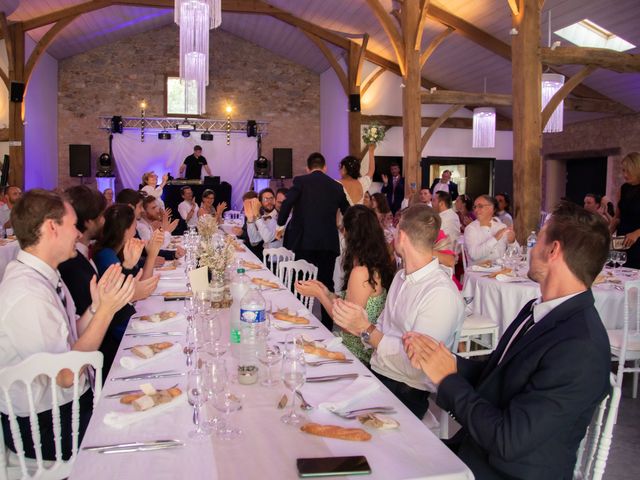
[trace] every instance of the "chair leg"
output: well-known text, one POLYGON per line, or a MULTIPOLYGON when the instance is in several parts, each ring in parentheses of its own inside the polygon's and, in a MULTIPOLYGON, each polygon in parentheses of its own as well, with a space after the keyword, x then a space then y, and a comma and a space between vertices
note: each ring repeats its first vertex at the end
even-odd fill
POLYGON ((634 367, 636 370, 633 374, 633 383, 632 398, 635 399, 637 398, 638 388, 638 383, 640 371, 639 373, 638 368, 640 368, 640 360, 635 360, 634 363, 634 367))

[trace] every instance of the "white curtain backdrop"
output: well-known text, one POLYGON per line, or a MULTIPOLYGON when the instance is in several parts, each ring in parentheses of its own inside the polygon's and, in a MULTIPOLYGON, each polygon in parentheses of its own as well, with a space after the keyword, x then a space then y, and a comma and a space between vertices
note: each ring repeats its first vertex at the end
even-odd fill
POLYGON ((125 188, 138 189, 143 173, 154 170, 160 177, 167 171, 175 177, 179 176, 178 171, 185 158, 192 153, 194 145, 201 145, 203 149, 202 155, 206 158, 213 175, 232 185, 232 209, 242 208, 242 195, 250 189, 253 177, 253 162, 257 157, 257 149, 256 138, 250 138, 241 133, 231 133, 231 144, 227 146, 225 134, 214 133, 214 141, 202 141, 198 132, 185 139, 178 131, 172 131, 172 140, 158 140, 157 135, 158 131, 145 130, 145 140, 141 143, 139 130, 126 130, 121 134, 114 134, 112 148, 119 175, 125 188))

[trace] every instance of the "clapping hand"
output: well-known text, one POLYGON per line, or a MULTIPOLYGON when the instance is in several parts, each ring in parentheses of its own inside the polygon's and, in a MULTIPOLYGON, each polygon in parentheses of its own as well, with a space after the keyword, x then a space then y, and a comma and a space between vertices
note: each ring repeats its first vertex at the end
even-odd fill
POLYGON ((439 385, 445 377, 457 373, 457 366, 455 358, 442 342, 439 342, 429 336, 414 332, 404 333, 403 340, 404 347, 413 367, 422 370, 434 384, 439 385))
POLYGON ((256 198, 254 199, 250 199, 253 211, 253 217, 257 219, 260 215, 261 206, 260 201, 256 198))
POLYGON ((142 270, 140 270, 138 274, 135 278, 134 285, 134 292, 132 300, 134 301, 141 300, 148 298, 151 293, 155 290, 158 284, 160 277, 159 275, 155 275, 145 280, 141 280, 142 274, 142 270))
POLYGON ((366 311, 360 306, 354 303, 337 298, 333 303, 333 320, 342 328, 355 335, 359 335, 369 327, 370 325, 366 311))
POLYGON ((227 203, 223 201, 218 204, 215 210, 216 212, 216 216, 219 218, 221 218, 223 213, 226 209, 227 207, 227 203))
POLYGON ((164 241, 164 233, 159 230, 155 230, 152 235, 146 246, 147 256, 157 256, 161 248, 164 241))
POLYGON ((134 268, 137 264, 144 248, 144 243, 142 240, 135 238, 130 238, 125 244, 123 248, 123 256, 124 260, 122 265, 126 269, 130 269, 134 268))
POLYGON ((299 281, 295 283, 295 289, 301 294, 305 296, 318 298, 323 295, 329 296, 329 291, 327 287, 318 280, 309 280, 305 281, 299 281))
POLYGON ((162 227, 162 231, 172 233, 178 225, 179 220, 177 219, 172 221, 171 218, 172 213, 171 209, 168 208, 163 211, 162 227))
POLYGON ((105 309, 111 316, 133 299, 134 289, 134 278, 132 275, 124 276, 121 265, 113 264, 105 271, 98 283, 94 275, 90 285, 92 304, 96 309, 105 309))

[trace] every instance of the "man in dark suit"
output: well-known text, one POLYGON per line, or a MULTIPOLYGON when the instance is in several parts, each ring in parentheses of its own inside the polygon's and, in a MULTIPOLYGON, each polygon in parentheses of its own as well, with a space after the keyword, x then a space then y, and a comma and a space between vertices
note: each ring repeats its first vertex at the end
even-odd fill
POLYGON ((451 170, 444 170, 441 178, 436 178, 432 184, 430 189, 434 197, 438 191, 443 191, 449 193, 451 196, 452 201, 455 201, 458 196, 458 188, 457 184, 451 181, 451 170))
POLYGON ((488 360, 478 362, 455 356, 431 338, 411 332, 404 337, 405 347, 413 365, 422 369, 438 386, 437 404, 457 419, 463 428, 447 443, 480 479, 571 479, 579 444, 598 404, 609 391, 610 349, 606 331, 596 310, 590 286, 606 261, 609 244, 608 228, 602 218, 575 205, 566 203, 557 207, 550 219, 541 230, 531 254, 529 277, 540 284, 542 298, 528 302, 508 328, 488 360))
POLYGON ((401 205, 405 195, 405 186, 404 179, 401 175, 399 163, 393 162, 390 167, 391 178, 388 178, 385 174, 381 175, 383 182, 383 186, 381 190, 382 193, 386 194, 389 206, 393 215, 399 210, 401 209, 401 205))
MULTIPOLYGON (((304 259, 318 267, 318 279, 332 292, 334 288, 333 275, 336 258, 340 252, 336 216, 338 209, 344 214, 349 205, 342 186, 326 174, 326 163, 323 156, 317 152, 311 154, 307 160, 308 175, 296 176, 279 211, 277 235, 281 236, 290 213, 292 213, 284 240, 284 247, 294 251, 297 259, 304 259)), ((333 325, 331 317, 322 309, 323 324, 331 330, 333 325)))

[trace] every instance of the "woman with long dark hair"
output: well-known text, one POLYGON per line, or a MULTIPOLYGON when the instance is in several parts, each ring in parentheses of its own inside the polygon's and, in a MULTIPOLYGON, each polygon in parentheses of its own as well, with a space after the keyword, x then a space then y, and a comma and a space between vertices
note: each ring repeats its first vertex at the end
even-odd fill
MULTIPOLYGON (((361 306, 367 311, 370 323, 375 324, 384 306, 388 289, 393 279, 396 268, 388 252, 382 229, 374 212, 364 205, 356 205, 349 208, 344 215, 343 221, 346 246, 343 258, 344 282, 342 291, 336 295, 361 306)), ((331 316, 333 300, 336 296, 317 280, 296 282, 296 288, 302 295, 317 297, 325 309, 331 316)), ((371 352, 365 349, 359 337, 340 330, 335 332, 343 338, 343 342, 363 363, 368 364, 371 352)))
POLYGON ((337 181, 342 184, 345 194, 350 205, 363 204, 365 195, 372 183, 372 179, 375 171, 375 166, 374 153, 375 145, 370 144, 368 150, 368 157, 369 163, 367 173, 361 176, 361 161, 357 158, 353 156, 346 156, 340 161, 339 170, 341 178, 337 181))

